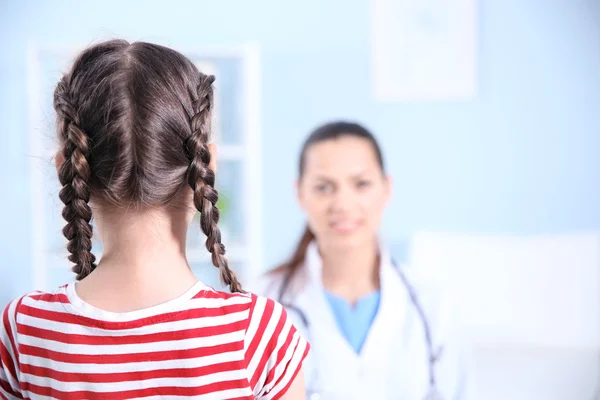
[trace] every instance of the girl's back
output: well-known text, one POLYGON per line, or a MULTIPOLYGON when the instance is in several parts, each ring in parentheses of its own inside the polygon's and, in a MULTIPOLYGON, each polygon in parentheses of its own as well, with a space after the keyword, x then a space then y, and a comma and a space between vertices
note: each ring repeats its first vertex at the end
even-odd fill
POLYGON ((3 315, 2 356, 4 370, 0 372, 0 393, 9 398, 84 398, 107 399, 144 398, 173 398, 251 399, 269 393, 269 398, 274 398, 290 385, 308 349, 296 332, 277 303, 253 295, 220 293, 199 283, 180 297, 155 307, 126 313, 109 313, 93 307, 78 298, 72 283, 52 294, 34 293, 13 302, 3 315))
POLYGON ((58 84, 54 97, 60 147, 56 160, 66 223, 64 231, 77 282, 65 285, 53 293, 32 293, 12 302, 3 312, 0 327, 0 398, 60 399, 191 398, 224 399, 281 398, 304 399, 301 364, 309 349, 278 303, 245 293, 228 265, 218 226, 219 214, 216 204, 214 149, 209 143, 213 77, 202 75, 188 59, 173 50, 152 44, 109 41, 85 50, 58 84), (195 280, 185 257, 186 229, 198 211, 212 261, 233 293, 220 293, 195 280), (91 251, 92 213, 103 245, 103 255, 98 265, 91 251))

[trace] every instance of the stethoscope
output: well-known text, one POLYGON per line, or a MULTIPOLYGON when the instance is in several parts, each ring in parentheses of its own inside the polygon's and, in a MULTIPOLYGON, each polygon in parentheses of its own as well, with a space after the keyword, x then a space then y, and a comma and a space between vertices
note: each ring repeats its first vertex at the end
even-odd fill
MULTIPOLYGON (((409 295, 412 305, 416 310, 421 321, 427 346, 428 368, 429 385, 428 390, 423 400, 444 400, 437 388, 435 369, 435 364, 439 361, 442 351, 442 347, 434 348, 429 322, 415 290, 401 268, 400 269, 393 259, 391 262, 399 276, 409 295)), ((297 315, 307 332, 310 327, 310 323, 306 313, 290 302, 284 302, 285 293, 289 286, 294 275, 294 271, 286 273, 278 294, 278 302, 283 305, 288 312, 291 311, 297 315)), ((318 398, 315 396, 310 399, 318 398)))

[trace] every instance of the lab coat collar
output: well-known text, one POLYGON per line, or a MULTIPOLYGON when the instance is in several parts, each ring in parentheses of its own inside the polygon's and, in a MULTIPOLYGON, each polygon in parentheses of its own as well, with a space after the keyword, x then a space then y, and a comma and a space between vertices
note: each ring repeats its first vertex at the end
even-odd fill
MULTIPOLYGON (((408 343, 398 343, 398 337, 402 337, 401 328, 406 317, 408 298, 406 289, 394 265, 389 252, 383 244, 379 243, 380 259, 380 301, 378 310, 360 354, 356 354, 345 341, 331 334, 337 325, 326 299, 322 282, 322 262, 316 242, 312 242, 307 250, 304 269, 307 279, 302 290, 296 298, 296 304, 302 309, 307 311, 312 317, 310 321, 313 341, 317 337, 321 340, 326 337, 327 343, 315 343, 315 351, 322 351, 321 347, 325 347, 329 351, 336 349, 338 356, 345 355, 344 362, 351 362, 355 360, 362 360, 369 365, 380 365, 384 360, 388 360, 390 348, 401 348, 408 343)), ((390 366, 386 364, 386 368, 400 368, 390 362, 390 366)))
MULTIPOLYGON (((390 253, 386 246, 379 242, 380 262, 380 308, 378 312, 378 316, 384 314, 382 318, 386 319, 388 313, 393 314, 395 318, 402 318, 404 314, 407 297, 407 293, 404 284, 400 278, 397 270, 399 267, 395 265, 390 253)), ((322 298, 322 302, 320 306, 328 310, 324 295, 324 290, 322 282, 322 260, 315 240, 308 246, 305 262, 305 266, 306 280, 303 286, 304 288, 296 300, 304 306, 314 305, 315 301, 322 298)))

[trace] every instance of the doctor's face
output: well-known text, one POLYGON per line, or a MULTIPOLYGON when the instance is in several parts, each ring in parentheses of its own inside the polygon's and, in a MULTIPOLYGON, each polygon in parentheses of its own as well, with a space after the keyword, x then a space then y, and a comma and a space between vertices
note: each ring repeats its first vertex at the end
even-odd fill
POLYGON ((299 201, 308 218, 309 225, 321 246, 347 248, 361 245, 375 238, 380 225, 382 215, 390 196, 390 180, 384 173, 378 161, 373 145, 366 139, 349 135, 312 144, 306 151, 303 171, 297 185, 299 201))

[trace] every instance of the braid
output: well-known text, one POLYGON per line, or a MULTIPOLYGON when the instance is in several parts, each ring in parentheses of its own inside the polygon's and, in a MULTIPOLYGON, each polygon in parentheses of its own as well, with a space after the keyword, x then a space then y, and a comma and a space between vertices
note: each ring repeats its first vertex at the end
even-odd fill
POLYGON ((225 254, 225 247, 221 242, 221 233, 217 225, 219 218, 219 211, 216 205, 218 198, 218 194, 214 187, 215 181, 215 174, 209 167, 211 156, 207 144, 209 140, 211 110, 213 103, 213 93, 212 84, 215 80, 214 76, 202 76, 197 92, 198 97, 193 106, 195 113, 191 119, 192 135, 186 140, 186 148, 190 163, 188 174, 188 182, 194 192, 193 199, 195 207, 201 214, 200 222, 201 228, 207 237, 206 242, 206 249, 211 252, 213 265, 219 268, 222 282, 230 287, 231 292, 244 292, 234 273, 230 270, 225 254))
POLYGON ((72 101, 67 78, 63 77, 57 86, 54 95, 54 106, 60 122, 60 132, 64 161, 59 170, 59 180, 62 186, 59 196, 65 206, 61 215, 67 222, 63 229, 63 233, 68 241, 69 260, 75 264, 73 270, 77 275, 77 280, 81 280, 91 273, 95 267, 95 256, 91 253, 92 243, 92 227, 90 223, 92 215, 92 211, 89 205, 90 191, 88 184, 90 176, 90 169, 87 158, 89 151, 88 138, 80 127, 80 119, 72 101))

